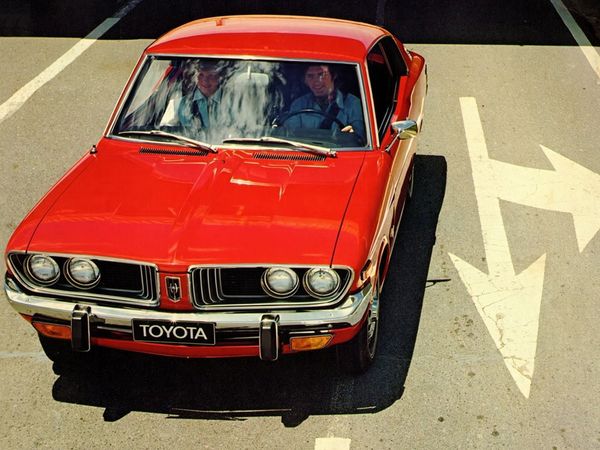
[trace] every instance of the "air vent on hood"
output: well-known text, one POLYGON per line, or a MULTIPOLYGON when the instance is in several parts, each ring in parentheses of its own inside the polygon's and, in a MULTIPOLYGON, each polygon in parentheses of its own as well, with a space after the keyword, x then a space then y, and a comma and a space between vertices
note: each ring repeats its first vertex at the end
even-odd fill
POLYGON ((138 151, 143 154, 157 154, 161 155, 182 156, 206 156, 209 152, 206 150, 185 150, 181 149, 181 150, 170 149, 152 148, 143 147, 138 151))
POLYGON ((278 160, 301 161, 322 161, 326 159, 325 155, 294 154, 286 154, 264 153, 254 153, 253 157, 254 159, 269 160, 278 160))

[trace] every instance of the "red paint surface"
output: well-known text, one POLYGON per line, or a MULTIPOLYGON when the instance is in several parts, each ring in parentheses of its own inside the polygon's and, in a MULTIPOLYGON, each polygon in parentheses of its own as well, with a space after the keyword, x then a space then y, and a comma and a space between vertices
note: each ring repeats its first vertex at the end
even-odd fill
POLYGON ((41 218, 29 246, 29 251, 97 255, 157 263, 162 271, 185 272, 189 264, 243 264, 247 263, 326 264, 330 262, 342 218, 365 154, 361 152, 340 153, 339 157, 318 161, 253 160, 251 151, 224 150, 203 157, 189 156, 168 156, 138 153, 143 144, 103 139, 98 146, 98 153, 87 158, 85 171, 81 176, 65 178, 61 196, 42 203, 39 207, 47 212, 43 218, 36 214, 23 227, 32 230, 41 218))
POLYGON ((203 19, 184 25, 164 35, 148 48, 149 53, 165 53, 198 54, 272 56, 288 58, 352 61, 362 61, 365 57, 370 45, 381 36, 389 33, 376 26, 334 19, 281 16, 245 16, 203 19))

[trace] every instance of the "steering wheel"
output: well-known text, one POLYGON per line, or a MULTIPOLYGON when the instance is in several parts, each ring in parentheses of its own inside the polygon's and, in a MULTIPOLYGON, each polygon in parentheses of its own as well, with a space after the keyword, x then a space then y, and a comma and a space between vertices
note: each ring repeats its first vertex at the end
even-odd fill
POLYGON ((272 126, 275 127, 281 126, 288 120, 292 117, 301 114, 317 114, 329 119, 336 123, 341 129, 345 127, 345 124, 336 117, 326 112, 319 110, 311 108, 307 108, 296 111, 279 114, 272 122, 272 126))

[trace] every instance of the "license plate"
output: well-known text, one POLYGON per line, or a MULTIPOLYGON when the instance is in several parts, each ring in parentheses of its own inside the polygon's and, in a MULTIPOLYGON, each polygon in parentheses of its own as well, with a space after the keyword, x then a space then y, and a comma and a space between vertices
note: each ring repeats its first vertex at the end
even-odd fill
POLYGON ((167 343, 195 345, 215 345, 215 323, 209 323, 180 321, 174 322, 163 320, 140 320, 134 319, 132 322, 133 340, 140 341, 160 343, 167 343))

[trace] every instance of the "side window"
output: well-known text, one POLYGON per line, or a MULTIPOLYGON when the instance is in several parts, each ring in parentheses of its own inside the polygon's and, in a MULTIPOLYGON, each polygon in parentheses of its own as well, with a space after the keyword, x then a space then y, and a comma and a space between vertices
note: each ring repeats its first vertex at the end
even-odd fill
POLYGON ((367 64, 375 109, 376 118, 379 137, 382 138, 389 124, 391 117, 396 105, 400 77, 406 74, 406 66, 395 43, 391 37, 385 37, 375 45, 371 51, 367 56, 367 64))
POLYGON ((407 75, 407 67, 394 40, 390 37, 385 37, 387 38, 382 39, 381 44, 384 50, 392 70, 397 82, 399 77, 407 75))

